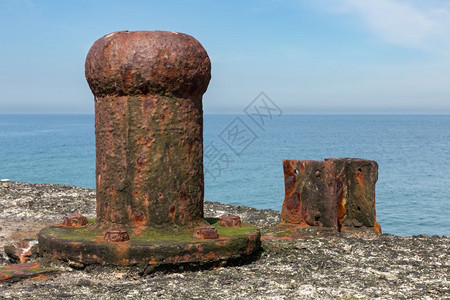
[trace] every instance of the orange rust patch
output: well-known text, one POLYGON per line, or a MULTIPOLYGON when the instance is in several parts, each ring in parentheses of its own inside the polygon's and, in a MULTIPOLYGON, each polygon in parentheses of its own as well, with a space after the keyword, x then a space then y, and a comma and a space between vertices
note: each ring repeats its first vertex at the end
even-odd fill
POLYGON ((32 279, 37 280, 44 280, 48 278, 49 278, 49 276, 44 274, 39 274, 39 275, 32 277, 32 279))
POLYGON ((216 242, 215 241, 215 245, 220 246, 224 246, 228 244, 230 242, 226 239, 222 239, 220 240, 216 242))
POLYGON ((1 273, 0 274, 0 281, 3 281, 9 279, 11 276, 7 274, 1 273))
POLYGON ((173 203, 169 208, 169 217, 173 220, 175 219, 176 211, 176 207, 173 203))
POLYGON ((193 257, 189 254, 185 254, 183 257, 183 262, 187 262, 191 261, 191 257, 193 257))
POLYGON ((10 265, 3 267, 6 269, 18 270, 25 269, 35 269, 39 268, 39 264, 35 263, 22 263, 20 264, 16 264, 10 265))
POLYGON ((292 193, 291 193, 286 197, 285 202, 283 205, 284 211, 283 209, 284 214, 283 219, 287 219, 289 223, 292 223, 296 224, 301 223, 302 219, 301 210, 302 204, 301 202, 299 193, 295 192, 294 192, 292 193))
POLYGON ((207 253, 205 257, 209 260, 213 260, 218 259, 217 253, 216 253, 212 251, 208 253, 208 255, 207 253))
POLYGON ((134 235, 139 235, 143 233, 147 228, 146 226, 142 225, 140 226, 139 226, 132 228, 132 231, 134 235))
POLYGON ((339 179, 338 181, 337 188, 337 213, 338 221, 337 219, 338 226, 338 230, 341 230, 343 226, 343 222, 344 218, 347 213, 346 208, 346 200, 344 196, 344 192, 343 190, 344 188, 342 183, 339 179))
POLYGON ((374 228, 375 232, 379 235, 381 235, 381 227, 378 222, 375 221, 375 225, 374 228))
POLYGON ((146 222, 146 218, 145 213, 140 210, 138 210, 134 212, 132 216, 132 219, 134 226, 139 227, 145 226, 146 222))

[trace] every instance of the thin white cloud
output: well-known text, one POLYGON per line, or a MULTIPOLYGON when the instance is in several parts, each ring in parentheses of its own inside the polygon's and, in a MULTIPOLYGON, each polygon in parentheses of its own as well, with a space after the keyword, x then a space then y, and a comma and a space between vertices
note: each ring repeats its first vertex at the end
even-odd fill
POLYGON ((332 3, 326 10, 341 14, 354 15, 360 19, 369 30, 388 43, 424 49, 441 54, 450 55, 450 8, 447 3, 443 2, 439 3, 434 1, 423 1, 417 2, 413 1, 387 0, 339 0, 332 3))
POLYGON ((355 12, 360 15, 375 32, 390 42, 395 43, 404 43, 414 45, 421 45, 429 36, 434 34, 439 28, 437 23, 429 18, 425 13, 421 12, 410 6, 405 4, 388 0, 366 1, 356 0, 345 0, 345 4, 355 12))

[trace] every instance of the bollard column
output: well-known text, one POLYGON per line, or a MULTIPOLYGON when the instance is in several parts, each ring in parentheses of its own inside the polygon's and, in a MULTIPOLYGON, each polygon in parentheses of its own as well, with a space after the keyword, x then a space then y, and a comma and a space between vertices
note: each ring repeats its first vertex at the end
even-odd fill
POLYGON ((303 226, 313 226, 337 228, 336 203, 334 196, 335 192, 334 165, 322 161, 300 160, 283 160, 283 166, 285 181, 285 198, 282 208, 282 218, 285 223, 303 226))
POLYGON ((375 194, 375 186, 378 179, 378 165, 375 161, 355 158, 339 158, 337 159, 325 159, 325 162, 331 163, 335 166, 336 186, 336 196, 338 222, 339 230, 349 232, 356 231, 360 228, 372 228, 377 234, 381 234, 381 228, 376 219, 375 194))
POLYGON ((308 227, 320 227, 355 234, 381 235, 381 227, 376 221, 375 196, 375 187, 378 177, 378 165, 375 161, 355 158, 328 158, 323 161, 299 160, 283 160, 283 165, 285 185, 285 197, 282 208, 282 226, 290 226, 298 229, 308 227))
POLYGON ((85 66, 86 78, 95 97, 96 169, 97 201, 97 224, 103 227, 154 225, 192 225, 198 223, 203 216, 204 175, 203 170, 203 128, 202 95, 206 90, 211 77, 211 65, 208 55, 200 43, 191 36, 180 33, 162 31, 122 32, 108 34, 95 42, 88 53, 85 66))

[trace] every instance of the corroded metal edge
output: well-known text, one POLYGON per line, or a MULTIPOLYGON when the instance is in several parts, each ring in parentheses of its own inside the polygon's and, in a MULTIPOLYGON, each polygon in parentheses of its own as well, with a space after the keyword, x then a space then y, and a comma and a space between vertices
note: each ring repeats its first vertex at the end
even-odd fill
POLYGON ((155 242, 133 242, 133 240, 118 243, 95 240, 96 239, 82 241, 78 240, 71 240, 57 237, 57 226, 52 226, 44 229, 38 234, 39 244, 39 252, 43 257, 55 260, 70 261, 86 265, 96 264, 118 266, 133 266, 137 265, 142 267, 149 266, 156 267, 160 265, 173 265, 191 263, 208 263, 238 259, 252 256, 261 250, 261 236, 260 231, 256 229, 249 234, 239 234, 211 240, 201 240, 193 238, 189 241, 155 242))
POLYGON ((10 265, 4 267, 0 267, 0 281, 13 281, 13 282, 28 278, 42 278, 47 276, 58 272, 58 270, 49 268, 42 268, 39 264, 35 263, 23 263, 10 265))
POLYGON ((378 166, 375 161, 355 158, 345 158, 331 159, 327 158, 323 161, 299 160, 283 160, 283 165, 285 185, 285 197, 282 207, 282 221, 280 226, 287 226, 291 232, 294 227, 296 232, 302 228, 314 227, 329 228, 345 233, 363 236, 373 233, 377 235, 381 235, 381 227, 376 221, 375 198, 375 187, 378 177, 378 166))

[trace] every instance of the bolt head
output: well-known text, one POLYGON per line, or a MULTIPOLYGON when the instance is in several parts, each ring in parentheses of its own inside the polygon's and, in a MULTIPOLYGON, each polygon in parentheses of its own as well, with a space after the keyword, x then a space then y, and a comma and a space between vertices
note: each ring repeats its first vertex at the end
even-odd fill
POLYGON ((215 239, 219 238, 216 227, 211 226, 201 226, 196 228, 195 227, 193 236, 194 238, 205 239, 215 239))
POLYGON ((144 221, 145 219, 145 215, 142 211, 138 210, 133 213, 133 220, 139 222, 144 221))
POLYGON ((105 235, 104 239, 107 241, 114 242, 122 242, 130 240, 128 233, 126 230, 118 229, 120 230, 109 230, 105 231, 105 235))
POLYGON ((76 212, 75 212, 64 217, 63 221, 63 225, 65 226, 72 227, 80 227, 84 226, 88 224, 88 221, 86 217, 76 212))

